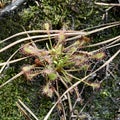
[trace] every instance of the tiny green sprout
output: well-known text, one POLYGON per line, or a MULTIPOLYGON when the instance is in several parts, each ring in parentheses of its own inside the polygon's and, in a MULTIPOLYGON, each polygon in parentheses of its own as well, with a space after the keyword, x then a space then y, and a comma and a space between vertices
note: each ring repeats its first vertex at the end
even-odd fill
POLYGON ((48 74, 49 81, 50 80, 56 80, 57 79, 57 75, 55 73, 52 73, 48 74))
POLYGON ((45 68, 42 73, 43 73, 43 76, 47 76, 49 80, 56 80, 57 79, 57 75, 55 71, 56 70, 52 70, 54 69, 50 66, 48 66, 46 70, 45 68))
POLYGON ((49 23, 44 23, 44 26, 45 30, 49 31, 50 29, 50 27, 49 23))
POLYGON ((55 59, 53 62, 56 66, 58 63, 55 59))
POLYGON ((111 97, 111 93, 106 89, 100 92, 100 93, 102 97, 111 97))
POLYGON ((67 55, 66 56, 62 56, 58 58, 58 59, 54 61, 55 67, 56 65, 56 70, 59 71, 60 71, 65 67, 71 65, 69 64, 73 64, 69 61, 69 59, 67 55))

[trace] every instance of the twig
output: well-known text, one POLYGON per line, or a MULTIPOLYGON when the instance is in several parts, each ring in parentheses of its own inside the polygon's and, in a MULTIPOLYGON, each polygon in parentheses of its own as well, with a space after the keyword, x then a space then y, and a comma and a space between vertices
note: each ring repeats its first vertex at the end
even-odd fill
POLYGON ((8 14, 16 9, 27 0, 15 0, 14 2, 10 2, 12 3, 10 4, 4 8, 0 11, 0 17, 4 17, 7 13, 8 14))

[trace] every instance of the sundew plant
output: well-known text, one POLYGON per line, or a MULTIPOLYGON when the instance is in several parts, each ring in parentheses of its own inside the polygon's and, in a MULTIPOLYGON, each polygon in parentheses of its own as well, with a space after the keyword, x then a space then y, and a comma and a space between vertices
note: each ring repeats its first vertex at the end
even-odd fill
MULTIPOLYGON (((58 115, 61 120, 66 120, 75 118, 77 119, 81 119, 85 118, 90 119, 89 115, 84 113, 81 115, 83 111, 84 107, 80 111, 77 105, 78 101, 82 106, 83 102, 83 99, 81 95, 84 94, 83 90, 87 87, 91 87, 93 91, 100 89, 103 80, 94 79, 97 74, 100 70, 104 68, 120 53, 120 49, 118 49, 116 53, 115 52, 111 58, 107 56, 106 50, 119 45, 118 41, 120 40, 120 36, 115 37, 95 44, 90 44, 91 40, 89 36, 95 33, 120 25, 120 22, 113 22, 115 23, 110 23, 102 25, 91 30, 91 29, 83 31, 63 30, 51 30, 48 23, 44 24, 46 30, 40 30, 24 31, 9 37, 1 41, 0 42, 1 45, 6 42, 17 37, 21 36, 22 38, 12 42, 5 46, 0 49, 0 53, 7 51, 15 46, 20 47, 12 53, 9 57, 7 61, 0 63, 1 68, 0 73, 2 75, 5 69, 8 64, 18 64, 22 60, 23 65, 20 72, 8 80, 0 84, 0 89, 4 89, 4 86, 21 76, 24 76, 27 82, 32 81, 37 81, 37 76, 41 76, 43 83, 41 90, 41 95, 48 97, 50 99, 54 98, 53 102, 55 102, 53 106, 43 120, 47 120, 50 116, 54 108, 56 107, 58 115), (99 48, 97 47, 103 44, 103 47, 99 48), (27 60, 28 64, 24 63, 25 60, 27 60), (16 59, 15 55, 20 57, 16 59), (27 37, 24 36, 27 35, 27 37)), ((36 120, 37 118, 31 111, 26 108, 26 112, 27 110, 36 120)), ((21 109, 22 112, 25 116, 25 112, 21 109)), ((102 72, 106 72, 106 68, 105 70, 102 72)), ((108 74, 106 73, 105 77, 108 74)))

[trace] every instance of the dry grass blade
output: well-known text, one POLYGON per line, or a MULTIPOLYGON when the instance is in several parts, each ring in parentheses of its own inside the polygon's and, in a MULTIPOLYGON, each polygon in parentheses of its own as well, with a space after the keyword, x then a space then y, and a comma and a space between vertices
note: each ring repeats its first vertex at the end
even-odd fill
POLYGON ((39 120, 35 114, 23 103, 19 98, 18 101, 26 110, 27 111, 32 115, 35 120, 39 120))
MULTIPOLYGON (((93 30, 88 32, 76 31, 69 33, 71 32, 66 31, 65 35, 70 36, 76 36, 71 38, 66 39, 66 41, 78 39, 79 38, 83 35, 89 35, 103 30, 106 29, 116 26, 120 25, 120 21, 116 22, 113 22, 115 23, 110 25, 97 29, 93 30)), ((47 38, 50 36, 50 37, 54 37, 58 35, 59 34, 52 34, 48 35, 46 34, 44 35, 38 35, 24 38, 16 41, 8 45, 1 49, 0 48, 0 53, 10 48, 11 47, 13 47, 15 45, 25 41, 30 41, 30 39, 34 40, 34 39, 47 38)), ((28 32, 26 31, 23 33, 25 34, 28 32)), ((7 39, 13 38, 13 36, 12 36, 9 38, 7 39)), ((45 40, 41 39, 40 41, 44 41, 45 40)), ((19 33, 18 35, 20 35, 19 33)))
MULTIPOLYGON (((0 53, 14 46, 15 45, 25 41, 30 41, 32 38, 32 40, 36 39, 45 38, 58 36, 60 34, 49 34, 51 35, 46 34, 45 35, 41 35, 31 36, 24 38, 23 38, 12 43, 8 45, 1 49, 0 48, 0 53)), ((66 33, 64 34, 70 36, 80 35, 78 34, 85 35, 86 35, 86 32, 76 31, 78 32, 68 33, 70 32, 66 33)), ((43 39, 39 40, 39 42, 42 41, 49 40, 47 39, 43 39)), ((24 35, 26 32, 28 31, 24 32, 24 35)), ((60 31, 59 30, 59 32, 60 32, 60 31)))
POLYGON ((107 6, 120 6, 120 4, 107 3, 99 2, 95 2, 96 5, 107 6))
POLYGON ((17 101, 16 104, 19 109, 24 116, 25 116, 26 120, 32 120, 28 115, 27 113, 21 106, 17 101))
POLYGON ((15 57, 15 53, 16 55, 20 49, 20 48, 14 52, 9 58, 6 62, 6 64, 4 64, 0 70, 0 75, 7 64, 8 65, 10 60, 11 60, 14 55, 15 57))
POLYGON ((19 73, 7 81, 1 85, 0 84, 0 88, 1 88, 15 79, 19 77, 24 73, 22 72, 19 73))
MULTIPOLYGON (((99 32, 112 27, 119 26, 120 25, 120 21, 116 22, 113 22, 115 23, 104 27, 103 27, 93 30, 87 32, 83 35, 87 35, 86 36, 94 33, 99 32)), ((77 35, 77 36, 66 39, 66 41, 70 41, 81 38, 81 36, 84 34, 81 34, 77 35)))
POLYGON ((108 46, 112 45, 120 41, 120 38, 118 38, 118 39, 112 42, 107 45, 108 46))
POLYGON ((12 60, 8 62, 6 62, 0 63, 0 66, 2 66, 14 63, 18 62, 25 59, 31 57, 29 56, 25 57, 23 57, 18 59, 12 60))
MULTIPOLYGON (((0 53, 14 46, 15 45, 25 41, 28 41, 32 39, 44 38, 48 37, 48 35, 39 35, 37 36, 32 36, 28 38, 28 37, 21 39, 10 44, 1 49, 0 48, 0 53)), ((50 36, 55 36, 59 34, 53 34, 50 36)), ((43 41, 42 39, 40 40, 43 41)))
MULTIPOLYGON (((7 38, 1 41, 0 40, 0 44, 14 38, 20 36, 25 35, 27 33, 28 34, 41 33, 46 33, 49 31, 45 30, 30 30, 32 31, 27 31, 18 33, 7 38)), ((65 35, 71 35, 69 34, 74 35, 79 31, 74 31, 68 30, 70 31, 63 31, 67 34, 65 35)), ((49 30, 50 34, 58 33, 62 30, 49 30)), ((82 31, 79 33, 84 34, 86 33, 82 31)), ((47 34, 47 36, 48 36, 48 35, 47 34)))
POLYGON ((88 35, 101 31, 112 27, 119 26, 120 25, 120 21, 117 21, 119 22, 112 24, 114 25, 108 25, 108 26, 97 29, 93 30, 89 32, 88 32, 87 36, 88 35))
POLYGON ((118 46, 120 45, 120 43, 117 43, 115 42, 117 42, 120 41, 120 38, 110 43, 105 46, 91 52, 91 53, 98 52, 98 51, 108 49, 113 47, 118 46), (114 43, 115 43, 116 43, 115 45, 114 43))
MULTIPOLYGON (((67 93, 68 101, 70 111, 72 111, 73 107, 72 109, 72 103, 70 98, 70 94, 68 93, 67 93)), ((59 77, 61 81, 66 88, 67 90, 68 88, 68 86, 62 78, 62 76, 61 78, 59 74, 59 77)))
MULTIPOLYGON (((46 33, 49 31, 45 30, 30 30, 32 31, 27 31, 18 33, 7 38, 1 41, 0 40, 0 44, 11 39, 16 37, 19 36, 25 35, 27 33, 28 34, 41 33, 46 33)), ((94 28, 106 26, 118 23, 119 22, 113 22, 111 23, 103 24, 92 28, 92 30, 94 28)), ((61 31, 59 30, 49 30, 50 33, 58 33, 61 31)), ((69 30, 71 31, 64 31, 70 34, 70 33, 74 33, 79 31, 75 31, 69 30)), ((81 35, 82 33, 83 35, 87 33, 84 32, 82 32, 89 29, 85 29, 81 31, 81 35)), ((91 29, 91 28, 90 28, 90 29, 91 29)))
POLYGON ((95 26, 83 29, 80 31, 86 31, 99 28, 102 27, 115 24, 119 22, 111 22, 113 23, 108 23, 102 24, 95 26))
MULTIPOLYGON (((41 33, 47 33, 47 31, 45 30, 30 30, 32 31, 27 31, 18 33, 7 38, 1 41, 0 40, 0 44, 13 38, 24 35, 27 33, 28 34, 41 33)), ((54 32, 58 32, 58 30, 56 30, 52 31, 54 30, 50 31, 51 33, 54 32)))
POLYGON ((113 47, 120 46, 120 43, 119 43, 106 47, 108 49, 113 47))
POLYGON ((115 40, 120 38, 120 34, 119 36, 117 36, 113 38, 106 40, 105 40, 102 42, 101 42, 87 46, 84 47, 95 47, 101 45, 106 44, 110 42, 115 41, 115 40))
POLYGON ((101 66, 97 69, 88 75, 83 78, 79 81, 74 84, 63 93, 62 95, 54 105, 50 110, 46 116, 45 116, 44 120, 48 120, 49 117, 53 110, 62 98, 63 96, 71 90, 78 85, 83 81, 85 80, 94 74, 98 71, 100 70, 111 62, 120 52, 120 50, 118 50, 114 55, 101 66))

